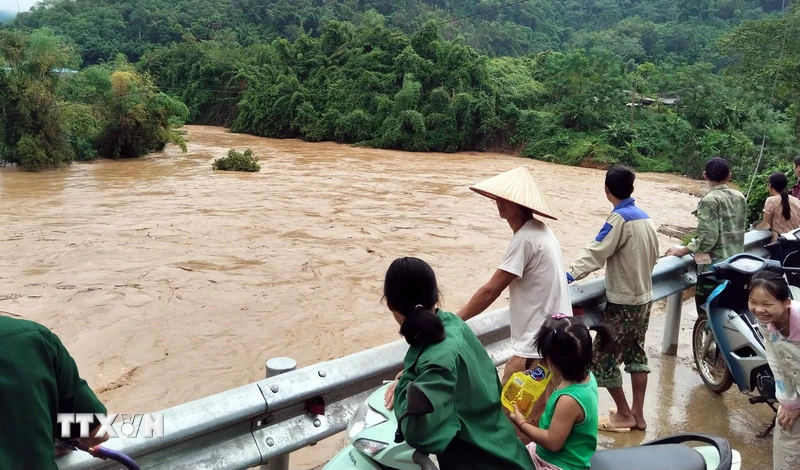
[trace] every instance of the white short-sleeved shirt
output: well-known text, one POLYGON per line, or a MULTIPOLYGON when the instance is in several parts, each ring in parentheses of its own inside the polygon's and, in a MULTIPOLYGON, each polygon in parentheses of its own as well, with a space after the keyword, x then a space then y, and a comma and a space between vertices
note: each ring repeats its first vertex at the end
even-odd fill
POLYGON ((546 318, 554 314, 562 314, 572 317, 572 308, 560 245, 551 229, 543 222, 536 220, 530 220, 514 234, 499 269, 512 274, 517 277, 510 285, 510 326, 514 355, 525 358, 542 358, 533 345, 535 336, 546 318))

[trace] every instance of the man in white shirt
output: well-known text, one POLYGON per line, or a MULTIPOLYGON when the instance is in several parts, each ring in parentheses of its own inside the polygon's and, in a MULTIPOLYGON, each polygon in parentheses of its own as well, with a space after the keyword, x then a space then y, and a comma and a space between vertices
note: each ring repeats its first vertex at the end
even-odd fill
MULTIPOLYGON (((551 229, 533 214, 555 219, 542 193, 536 184, 530 169, 526 165, 502 174, 469 188, 495 200, 501 218, 505 219, 514 233, 504 258, 491 279, 476 292, 466 306, 458 312, 458 316, 467 320, 485 311, 508 286, 510 293, 510 327, 514 354, 506 365, 502 382, 506 383, 513 373, 531 369, 540 362, 541 357, 533 346, 534 338, 546 318, 555 314, 572 315, 572 309, 560 246, 551 229)), ((543 396, 537 402, 531 416, 535 423, 543 411, 547 396, 543 396)))

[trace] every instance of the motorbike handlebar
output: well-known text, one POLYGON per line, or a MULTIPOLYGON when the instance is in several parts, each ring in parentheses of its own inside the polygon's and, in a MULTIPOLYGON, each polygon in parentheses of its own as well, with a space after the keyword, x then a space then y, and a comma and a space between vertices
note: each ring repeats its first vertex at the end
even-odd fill
POLYGON ((786 236, 782 235, 777 238, 776 241, 763 244, 764 248, 768 249, 776 247, 800 247, 800 236, 793 234, 792 238, 787 238, 786 236))
POLYGON ((431 459, 429 455, 421 452, 416 449, 412 456, 412 461, 420 466, 421 470, 439 470, 438 468, 431 459))
POLYGON ((134 460, 124 453, 101 446, 96 446, 94 456, 105 459, 110 459, 118 462, 124 465, 128 470, 140 470, 140 468, 134 460))
POLYGON ((98 445, 90 449, 77 441, 61 441, 56 447, 72 450, 80 450, 88 453, 97 458, 106 459, 110 459, 120 463, 125 466, 128 470, 140 470, 140 468, 136 462, 129 456, 121 452, 98 445))

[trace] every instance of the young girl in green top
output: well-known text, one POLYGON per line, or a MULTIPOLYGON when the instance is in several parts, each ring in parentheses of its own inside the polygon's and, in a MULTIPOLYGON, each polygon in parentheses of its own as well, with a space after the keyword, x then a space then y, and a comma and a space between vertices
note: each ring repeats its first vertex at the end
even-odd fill
MULTIPOLYGON (((545 411, 537 427, 527 422, 517 408, 511 419, 522 433, 533 441, 528 447, 538 470, 588 470, 597 445, 598 425, 598 387, 590 368, 592 364, 592 338, 589 330, 579 318, 555 315, 542 326, 535 339, 535 346, 552 372, 555 389, 546 404, 545 411)), ((591 327, 597 334, 599 341, 597 346, 603 349, 611 345, 612 337, 610 329, 604 325, 591 327)))

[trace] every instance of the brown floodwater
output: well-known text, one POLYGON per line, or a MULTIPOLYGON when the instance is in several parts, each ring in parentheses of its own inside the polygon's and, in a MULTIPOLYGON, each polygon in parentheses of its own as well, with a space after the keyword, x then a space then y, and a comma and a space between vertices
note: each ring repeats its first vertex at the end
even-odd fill
MULTIPOLYGON (((265 360, 275 356, 291 356, 302 366, 342 356, 398 339, 397 328, 381 301, 382 276, 393 258, 409 255, 427 259, 437 273, 446 309, 457 310, 493 272, 504 252, 512 231, 498 216, 493 202, 468 190, 469 185, 522 164, 530 164, 560 220, 549 222, 560 241, 568 264, 599 229, 611 208, 603 193, 603 171, 561 166, 494 153, 436 154, 373 150, 334 144, 268 139, 228 133, 220 127, 188 126, 188 154, 173 148, 141 159, 74 164, 69 169, 39 173, 0 169, 0 193, 3 221, 0 231, 0 313, 38 321, 57 333, 74 356, 84 376, 111 410, 126 412, 154 411, 206 396, 263 378, 265 360), (230 150, 250 147, 261 160, 260 174, 214 172, 210 163, 230 150)), ((676 176, 640 174, 634 195, 657 224, 691 225, 701 183, 676 176)), ((329 457, 333 447, 320 444, 293 457, 293 469, 314 466, 329 457)), ((662 251, 677 241, 661 236, 662 251)), ((494 306, 508 302, 504 294, 494 306)))

